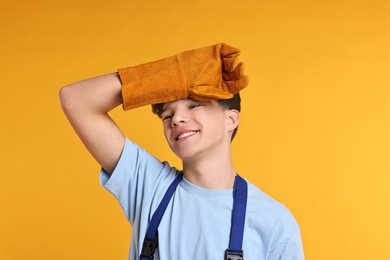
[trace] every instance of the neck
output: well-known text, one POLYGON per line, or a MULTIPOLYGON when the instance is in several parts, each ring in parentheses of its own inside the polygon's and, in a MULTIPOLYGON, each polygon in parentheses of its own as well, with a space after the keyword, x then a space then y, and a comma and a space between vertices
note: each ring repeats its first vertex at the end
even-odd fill
POLYGON ((228 155, 222 156, 215 156, 212 158, 209 157, 206 159, 188 162, 183 161, 183 166, 184 176, 187 180, 193 184, 203 188, 220 190, 233 188, 236 174, 232 162, 231 158, 230 151, 228 155))

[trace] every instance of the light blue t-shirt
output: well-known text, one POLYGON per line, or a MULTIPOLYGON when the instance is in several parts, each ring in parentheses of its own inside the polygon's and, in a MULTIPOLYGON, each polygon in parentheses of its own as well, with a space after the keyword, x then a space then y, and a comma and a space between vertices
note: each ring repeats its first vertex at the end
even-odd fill
MULTIPOLYGON (((159 244, 155 254, 155 260, 224 260, 224 251, 228 248, 229 242, 233 201, 233 190, 209 190, 193 185, 183 177, 165 212, 158 229, 158 238, 159 244)), ((142 148, 133 143, 126 138, 125 144, 120 159, 111 177, 102 169, 100 175, 101 184, 115 196, 132 226, 132 238, 129 256, 129 260, 134 260, 139 258, 148 224, 152 216, 169 186, 177 175, 177 170, 165 162, 161 162, 142 148)), ((244 260, 278 259, 299 260, 304 259, 300 231, 296 221, 287 208, 264 193, 248 181, 248 201, 243 242, 244 260)))

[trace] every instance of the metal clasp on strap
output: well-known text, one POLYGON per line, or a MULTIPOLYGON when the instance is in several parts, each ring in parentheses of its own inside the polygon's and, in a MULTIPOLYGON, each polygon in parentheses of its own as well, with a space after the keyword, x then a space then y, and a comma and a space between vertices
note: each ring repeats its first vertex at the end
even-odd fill
POLYGON ((242 250, 239 252, 231 251, 228 249, 226 249, 225 254, 225 260, 242 260, 244 259, 244 255, 242 250))
POLYGON ((153 240, 145 239, 143 245, 141 253, 141 257, 146 257, 151 260, 155 259, 154 258, 154 254, 155 250, 157 247, 157 235, 155 240, 153 240))

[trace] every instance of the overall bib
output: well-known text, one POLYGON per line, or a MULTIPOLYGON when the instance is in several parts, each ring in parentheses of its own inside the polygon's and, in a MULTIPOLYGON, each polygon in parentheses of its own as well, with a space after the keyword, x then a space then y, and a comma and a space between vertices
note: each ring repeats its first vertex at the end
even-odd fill
MULTIPOLYGON (((244 253, 243 253, 242 247, 247 201, 247 182, 237 174, 236 174, 233 192, 233 205, 231 227, 229 248, 225 250, 225 260, 243 260, 244 253)), ((177 187, 183 178, 183 174, 179 174, 176 178, 170 185, 163 198, 152 217, 146 233, 140 258, 140 260, 154 260, 154 252, 158 245, 157 237, 157 230, 163 215, 167 206, 177 187)))

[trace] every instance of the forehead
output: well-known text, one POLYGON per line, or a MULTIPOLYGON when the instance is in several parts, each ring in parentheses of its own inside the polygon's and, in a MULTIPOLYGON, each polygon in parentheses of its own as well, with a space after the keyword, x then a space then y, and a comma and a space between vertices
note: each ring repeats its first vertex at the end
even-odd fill
POLYGON ((175 105, 185 104, 193 102, 199 102, 188 98, 184 98, 186 99, 181 99, 169 102, 163 104, 162 108, 162 112, 163 112, 171 108, 177 106, 175 105))

